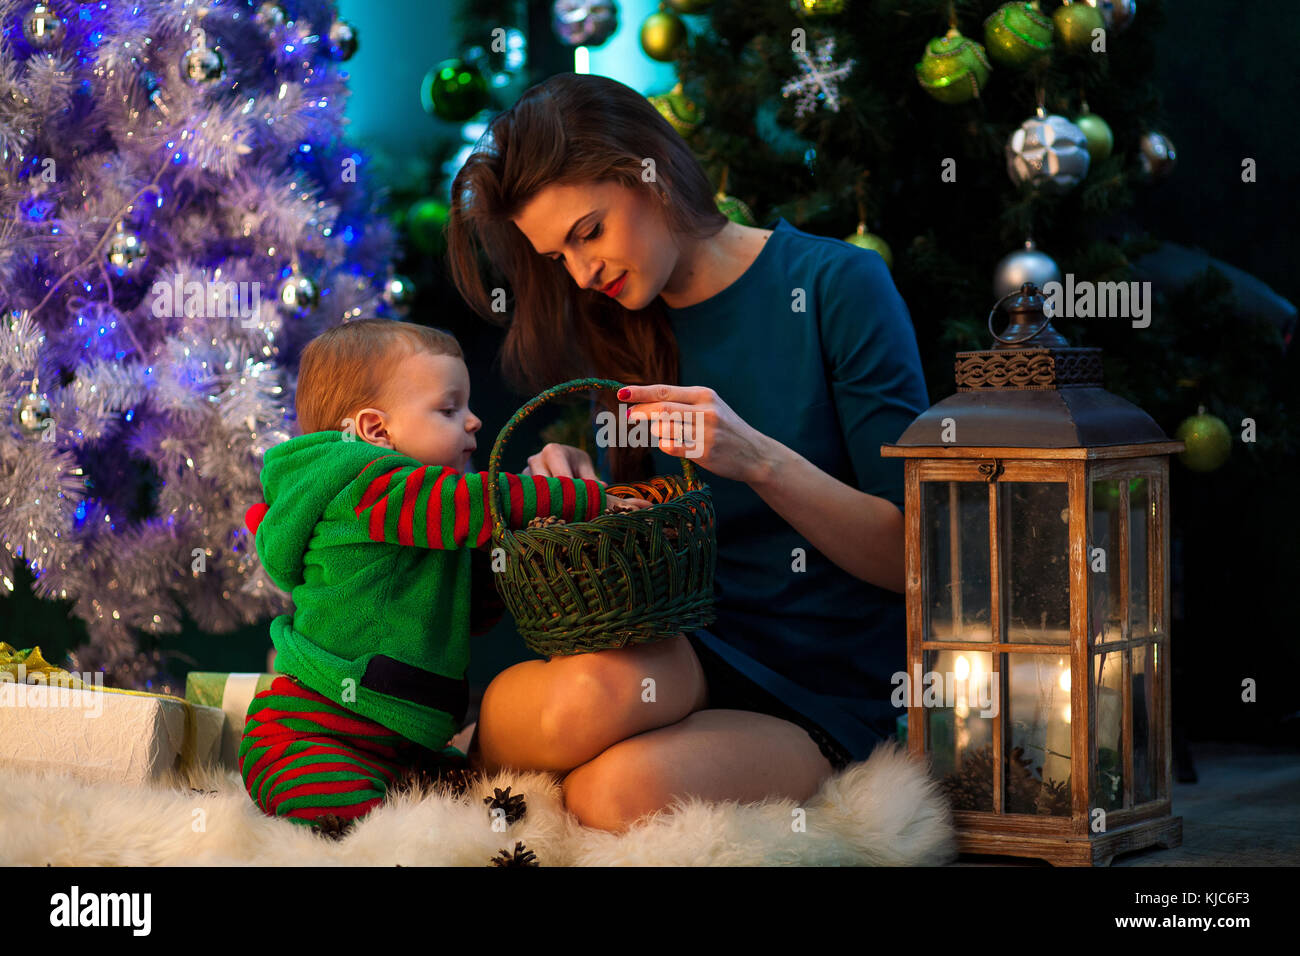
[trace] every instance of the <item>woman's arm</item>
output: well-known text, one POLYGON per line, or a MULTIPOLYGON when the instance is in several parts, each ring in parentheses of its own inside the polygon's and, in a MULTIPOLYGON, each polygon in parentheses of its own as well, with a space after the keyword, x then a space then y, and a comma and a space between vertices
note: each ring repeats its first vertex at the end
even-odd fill
POLYGON ((882 588, 901 593, 905 588, 904 527, 903 513, 887 499, 867 494, 827 474, 790 448, 760 433, 759 454, 747 483, 778 514, 830 560, 853 576, 882 588))
POLYGON ((717 475, 748 483, 763 500, 826 557, 857 578, 898 593, 904 590, 903 515, 891 501, 860 491, 828 474, 787 447, 746 424, 711 388, 652 385, 625 387, 619 394, 620 400, 639 404, 628 412, 630 422, 646 417, 662 452, 686 458, 717 475))

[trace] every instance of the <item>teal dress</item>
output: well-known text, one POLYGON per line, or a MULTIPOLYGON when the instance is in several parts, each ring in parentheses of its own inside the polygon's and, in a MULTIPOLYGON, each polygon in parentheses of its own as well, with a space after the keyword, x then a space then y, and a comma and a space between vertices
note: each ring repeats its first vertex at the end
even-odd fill
MULTIPOLYGON (((880 255, 841 240, 807 234, 779 218, 758 257, 736 281, 704 302, 667 312, 680 347, 680 384, 711 387, 746 423, 801 455, 821 470, 862 491, 904 506, 902 460, 881 458, 880 444, 893 442, 929 404, 911 317, 880 255)), ((717 517, 716 622, 693 636, 744 676, 830 733, 855 760, 865 759, 878 741, 892 735, 898 712, 890 704, 891 676, 905 670, 906 633, 904 596, 857 579, 823 556, 746 484, 701 471, 711 489, 717 517)), ((657 474, 681 474, 681 459, 652 450, 657 474)))

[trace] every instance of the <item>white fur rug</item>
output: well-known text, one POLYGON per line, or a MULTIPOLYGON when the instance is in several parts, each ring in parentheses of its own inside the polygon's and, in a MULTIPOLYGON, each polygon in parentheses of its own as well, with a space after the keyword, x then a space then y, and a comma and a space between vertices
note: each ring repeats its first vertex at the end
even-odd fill
POLYGON ((289 822, 266 817, 252 804, 238 773, 203 767, 186 780, 144 786, 84 781, 59 773, 5 771, 0 777, 0 865, 64 866, 255 865, 485 866, 500 852, 522 842, 542 866, 941 865, 956 857, 949 807, 924 768, 893 743, 880 744, 868 760, 853 765, 827 779, 814 798, 802 804, 804 828, 800 830, 793 800, 770 800, 755 804, 683 801, 618 835, 583 827, 564 808, 558 778, 548 774, 507 772, 476 781, 463 798, 412 792, 397 795, 361 820, 343 840, 332 841, 289 822), (482 798, 505 786, 526 798, 525 816, 497 831, 482 798))

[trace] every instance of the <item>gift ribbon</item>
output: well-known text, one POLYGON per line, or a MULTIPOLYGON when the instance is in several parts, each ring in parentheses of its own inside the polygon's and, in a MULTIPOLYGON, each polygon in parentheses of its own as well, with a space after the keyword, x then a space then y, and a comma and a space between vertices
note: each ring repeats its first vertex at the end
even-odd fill
POLYGON ((181 751, 180 771, 187 774, 194 764, 197 747, 197 726, 192 704, 185 699, 171 695, 117 688, 101 687, 86 684, 64 669, 48 662, 42 656, 39 646, 25 650, 19 650, 5 642, 0 642, 0 673, 9 673, 17 680, 20 666, 27 679, 23 683, 67 687, 71 689, 155 698, 174 701, 184 706, 185 721, 181 751), (32 676, 40 676, 45 680, 32 680, 32 676))

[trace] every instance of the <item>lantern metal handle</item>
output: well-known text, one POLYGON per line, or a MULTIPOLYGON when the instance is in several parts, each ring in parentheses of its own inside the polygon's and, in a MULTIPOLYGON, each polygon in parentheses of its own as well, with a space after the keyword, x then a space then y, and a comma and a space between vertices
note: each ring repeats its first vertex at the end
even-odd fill
POLYGON ((994 339, 1003 344, 1012 345, 1030 341, 1050 325, 1052 317, 1044 309, 1042 323, 1029 335, 1018 338, 1004 338, 995 331, 993 327, 994 316, 1005 301, 1015 295, 1022 294, 1025 286, 1032 286, 1037 292, 1037 287, 1030 283, 1024 283, 1021 287, 1013 290, 998 300, 990 311, 987 322, 989 332, 994 339))

